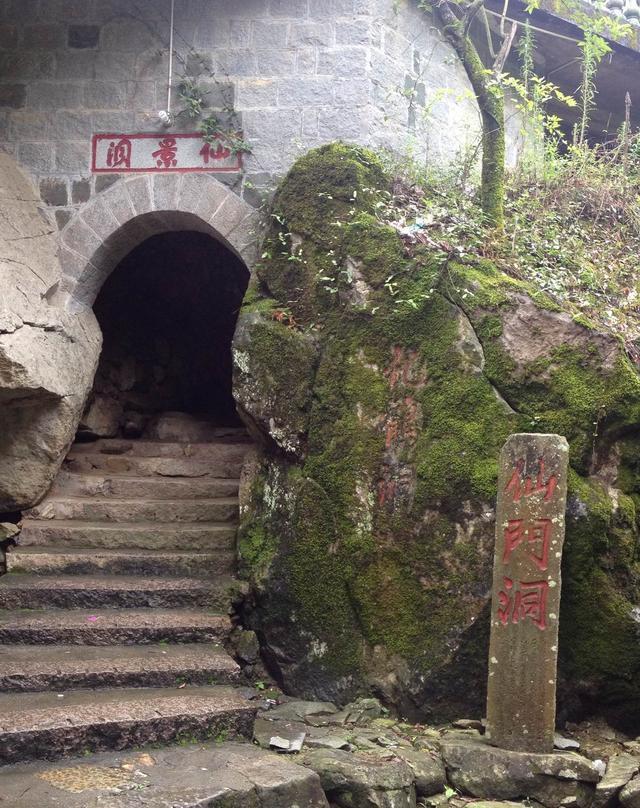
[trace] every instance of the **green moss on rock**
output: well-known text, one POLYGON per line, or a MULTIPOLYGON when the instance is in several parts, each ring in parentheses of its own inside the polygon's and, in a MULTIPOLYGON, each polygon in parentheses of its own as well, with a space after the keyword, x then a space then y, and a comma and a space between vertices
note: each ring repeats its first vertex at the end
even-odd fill
MULTIPOLYGON (((533 287, 506 276, 485 260, 472 265, 447 263, 421 249, 409 258, 397 233, 374 216, 376 202, 390 185, 375 157, 362 150, 336 144, 308 153, 292 169, 277 194, 267 246, 247 310, 290 310, 295 328, 256 321, 246 350, 255 382, 283 425, 299 436, 299 448, 287 457, 265 444, 264 493, 254 501, 240 539, 241 554, 263 599, 262 629, 284 681, 308 694, 344 698, 373 675, 366 662, 378 648, 385 659, 402 659, 402 678, 416 705, 442 670, 452 671, 457 649, 485 608, 493 555, 493 522, 487 518, 496 496, 497 460, 502 442, 513 431, 556 431, 571 441, 571 507, 564 563, 561 652, 565 673, 594 682, 614 700, 616 687, 630 695, 640 655, 630 642, 636 593, 636 505, 640 498, 640 465, 628 432, 640 421, 640 379, 632 366, 614 344, 573 321, 533 287), (523 301, 540 316, 542 337, 549 323, 557 325, 558 342, 525 362, 505 337, 523 301), (622 435, 620 493, 615 506, 607 489, 585 478, 595 459, 622 435), (301 360, 301 344, 312 345, 313 361, 301 360), (620 664, 607 661, 612 651, 620 664)), ((242 403, 249 417, 257 417, 259 396, 242 403)), ((522 333, 523 341, 541 338, 538 333, 522 333)))

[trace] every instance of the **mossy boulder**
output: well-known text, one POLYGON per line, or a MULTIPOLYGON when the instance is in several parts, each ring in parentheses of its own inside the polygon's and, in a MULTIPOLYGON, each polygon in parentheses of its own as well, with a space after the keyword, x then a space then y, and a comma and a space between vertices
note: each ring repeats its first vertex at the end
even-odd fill
POLYGON ((640 377, 615 337, 591 331, 534 288, 497 271, 489 262, 455 263, 426 248, 407 245, 379 213, 389 198, 389 181, 373 153, 334 143, 307 154, 290 170, 274 200, 272 222, 241 318, 234 349, 236 389, 244 416, 263 446, 245 488, 239 546, 243 574, 254 584, 245 619, 260 636, 264 657, 289 691, 308 697, 345 701, 360 692, 373 692, 406 715, 421 718, 483 711, 498 455, 505 438, 513 431, 560 432, 570 440, 572 468, 561 621, 562 699, 567 711, 590 705, 598 697, 615 717, 624 701, 640 718, 640 663, 636 504, 640 495, 640 469, 632 440, 640 420, 640 377))

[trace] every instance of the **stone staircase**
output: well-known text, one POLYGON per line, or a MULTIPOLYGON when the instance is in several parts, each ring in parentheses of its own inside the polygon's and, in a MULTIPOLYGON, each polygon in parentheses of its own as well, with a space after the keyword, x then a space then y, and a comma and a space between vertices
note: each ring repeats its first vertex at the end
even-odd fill
POLYGON ((223 648, 233 628, 229 613, 236 584, 233 579, 240 470, 249 442, 243 429, 204 429, 205 439, 194 442, 174 440, 100 440, 73 446, 46 500, 26 514, 18 545, 7 554, 7 574, 0 578, 0 763, 57 757, 182 739, 251 736, 255 707, 239 693, 240 668, 223 648))

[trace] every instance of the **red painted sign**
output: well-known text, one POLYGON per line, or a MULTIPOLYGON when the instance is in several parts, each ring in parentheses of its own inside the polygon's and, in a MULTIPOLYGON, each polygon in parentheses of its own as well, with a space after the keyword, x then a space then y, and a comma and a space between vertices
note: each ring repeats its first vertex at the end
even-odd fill
POLYGON ((241 154, 234 154, 221 137, 212 141, 204 141, 200 133, 184 134, 143 134, 94 134, 92 141, 92 173, 172 172, 198 172, 209 171, 232 172, 242 170, 241 154))

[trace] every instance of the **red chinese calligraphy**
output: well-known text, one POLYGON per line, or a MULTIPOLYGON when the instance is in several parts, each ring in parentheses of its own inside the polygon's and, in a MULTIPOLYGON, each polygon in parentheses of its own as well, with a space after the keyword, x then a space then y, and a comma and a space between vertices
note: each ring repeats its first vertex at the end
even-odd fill
POLYGON ((214 161, 228 158, 231 154, 231 149, 224 147, 219 141, 215 149, 212 143, 205 142, 199 153, 203 158, 205 165, 208 165, 210 160, 214 161))
POLYGON ((541 571, 547 570, 548 564, 549 547, 552 529, 552 523, 550 519, 537 519, 531 524, 527 524, 523 519, 510 519, 504 532, 504 547, 502 559, 503 563, 507 563, 510 559, 512 553, 523 543, 527 544, 530 557, 541 571))
POLYGON ((547 629, 547 598, 549 586, 548 581, 519 582, 518 588, 514 590, 514 583, 512 579, 504 577, 504 590, 499 592, 498 618, 504 627, 510 623, 517 624, 528 619, 541 630, 547 629))
POLYGON ((108 148, 106 161, 108 168, 131 168, 131 156, 132 146, 131 141, 127 138, 123 138, 118 141, 111 141, 108 148))
POLYGON ((511 493, 513 497, 513 502, 519 502, 523 496, 528 497, 545 491, 544 501, 549 502, 552 498, 558 483, 557 475, 550 475, 546 482, 544 480, 544 459, 540 458, 538 467, 538 471, 535 481, 530 475, 522 480, 522 475, 525 463, 524 460, 519 460, 505 489, 505 493, 511 493))
POLYGON ((156 151, 152 152, 152 157, 156 159, 157 166, 167 168, 175 167, 177 164, 177 147, 175 138, 167 137, 160 140, 158 144, 159 148, 156 151))

